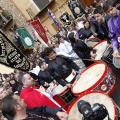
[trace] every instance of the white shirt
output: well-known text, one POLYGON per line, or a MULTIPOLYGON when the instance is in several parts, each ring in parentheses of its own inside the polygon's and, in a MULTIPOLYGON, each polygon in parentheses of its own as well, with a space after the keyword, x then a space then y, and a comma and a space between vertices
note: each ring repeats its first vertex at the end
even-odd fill
POLYGON ((73 50, 71 44, 69 42, 65 41, 63 42, 65 43, 60 43, 59 47, 60 51, 64 51, 65 53, 69 53, 73 50))
POLYGON ((54 51, 55 51, 57 55, 63 55, 69 58, 69 57, 73 57, 72 56, 68 54, 63 51, 62 50, 61 52, 59 48, 55 48, 54 51))
POLYGON ((79 29, 84 28, 83 21, 79 21, 81 22, 78 22, 78 25, 79 29))
POLYGON ((35 74, 38 75, 40 70, 40 68, 41 67, 37 66, 31 70, 30 71, 30 72, 35 74))

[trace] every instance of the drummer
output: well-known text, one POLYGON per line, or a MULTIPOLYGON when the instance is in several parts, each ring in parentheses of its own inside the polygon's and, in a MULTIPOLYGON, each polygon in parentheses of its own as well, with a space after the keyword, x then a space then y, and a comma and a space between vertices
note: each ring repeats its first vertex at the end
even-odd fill
POLYGON ((110 16, 105 13, 104 12, 103 8, 100 6, 98 6, 94 11, 94 16, 95 16, 97 23, 98 21, 99 29, 101 29, 101 33, 102 32, 104 36, 107 41, 107 47, 106 45, 107 51, 105 51, 109 53, 108 54, 103 56, 102 57, 101 59, 107 63, 110 64, 113 62, 111 61, 106 60, 108 59, 108 58, 112 60, 112 56, 113 50, 112 49, 110 40, 108 27, 107 22, 109 21, 110 17, 110 16))
POLYGON ((105 13, 104 12, 103 8, 100 6, 98 6, 94 11, 94 16, 97 22, 98 22, 99 28, 104 36, 104 37, 107 41, 108 46, 111 44, 109 35, 108 31, 108 27, 107 22, 109 21, 110 17, 110 16, 105 13))
POLYGON ((48 59, 49 57, 49 60, 48 69, 53 78, 60 84, 63 86, 68 86, 66 87, 71 88, 72 86, 72 84, 71 83, 75 80, 76 74, 76 70, 78 73, 80 68, 70 59, 63 56, 56 56, 56 54, 53 49, 54 48, 48 47, 44 50, 44 54, 48 59), (72 78, 73 78, 71 82, 68 82, 69 80, 67 79, 72 78))
POLYGON ((48 87, 46 85, 54 81, 54 79, 50 74, 47 68, 48 67, 45 61, 41 61, 39 64, 40 70, 38 76, 38 82, 39 84, 45 86, 43 87, 48 87))
POLYGON ((73 49, 76 53, 83 61, 86 66, 88 66, 94 63, 94 57, 95 59, 96 53, 95 55, 96 51, 97 50, 95 50, 91 47, 89 47, 81 40, 72 32, 71 32, 68 37, 69 37, 69 39, 71 42, 73 49), (90 51, 93 51, 91 55, 90 52, 90 51), (92 57, 93 59, 91 59, 92 57))
POLYGON ((119 47, 120 41, 120 10, 117 9, 115 3, 115 1, 111 0, 106 0, 103 5, 103 8, 106 13, 111 16, 110 20, 108 22, 109 33, 112 45, 113 51, 113 57, 116 57, 114 58, 119 57, 120 59, 120 54, 118 50, 120 46, 119 47))

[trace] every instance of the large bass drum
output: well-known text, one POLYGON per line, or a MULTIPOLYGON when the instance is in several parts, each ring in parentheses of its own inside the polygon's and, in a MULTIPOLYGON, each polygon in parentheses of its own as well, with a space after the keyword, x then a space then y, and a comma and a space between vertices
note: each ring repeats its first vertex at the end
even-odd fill
POLYGON ((73 94, 77 95, 77 96, 82 94, 83 93, 94 90, 101 91, 107 94, 111 94, 113 91, 116 85, 116 77, 112 71, 107 65, 105 62, 100 62, 102 61, 95 63, 86 68, 80 76, 79 80, 78 80, 75 82, 73 88, 72 86, 72 90, 73 94))
MULTIPOLYGON (((82 95, 75 100, 70 106, 67 112, 68 114, 68 120, 82 120, 83 116, 78 110, 77 103, 81 100, 83 100, 90 103, 91 106, 96 103, 103 104, 106 108, 108 110, 109 116, 111 119, 112 120, 117 120, 118 118, 117 108, 113 100, 107 95, 103 93, 94 91, 95 92, 89 92, 82 95)), ((103 120, 108 120, 108 117, 107 117, 103 120)))

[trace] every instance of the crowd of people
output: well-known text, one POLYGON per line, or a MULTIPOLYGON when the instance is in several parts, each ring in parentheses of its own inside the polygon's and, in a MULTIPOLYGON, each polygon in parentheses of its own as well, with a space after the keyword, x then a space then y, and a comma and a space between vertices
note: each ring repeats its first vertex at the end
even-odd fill
MULTIPOLYGON (((27 72, 23 72, 18 70, 14 70, 14 72, 10 74, 0 74, 0 105, 0 119, 3 120, 7 119, 10 120, 51 120, 51 119, 56 120, 60 119, 61 120, 67 120, 68 116, 65 109, 52 97, 55 95, 54 86, 60 85, 69 89, 72 87, 73 83, 78 75, 87 67, 95 62, 96 53, 97 49, 95 49, 87 44, 91 38, 97 38, 99 41, 106 40, 107 44, 106 48, 111 48, 113 57, 118 58, 120 57, 119 49, 120 37, 120 13, 119 0, 101 0, 97 1, 95 0, 93 5, 85 8, 86 14, 79 18, 73 20, 71 25, 67 26, 61 25, 56 34, 48 38, 49 40, 48 47, 43 46, 42 48, 38 47, 39 48, 34 49, 33 53, 28 56, 28 59, 30 63, 30 70, 27 72), (76 60, 81 60, 82 65, 76 63, 76 60)), ((100 59, 108 64, 112 64, 112 61, 107 62, 105 58, 109 56, 105 56, 100 59)))

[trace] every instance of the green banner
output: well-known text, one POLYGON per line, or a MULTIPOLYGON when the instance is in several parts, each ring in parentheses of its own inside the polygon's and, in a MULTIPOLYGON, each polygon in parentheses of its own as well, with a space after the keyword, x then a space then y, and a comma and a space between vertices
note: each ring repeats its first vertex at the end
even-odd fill
POLYGON ((17 27, 17 32, 19 35, 22 41, 22 43, 25 49, 26 48, 27 49, 33 47, 34 45, 34 40, 33 39, 29 33, 26 29, 25 27, 19 27, 18 29, 17 27))

